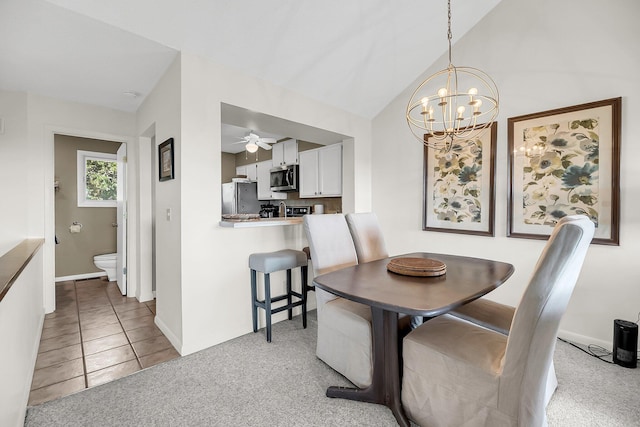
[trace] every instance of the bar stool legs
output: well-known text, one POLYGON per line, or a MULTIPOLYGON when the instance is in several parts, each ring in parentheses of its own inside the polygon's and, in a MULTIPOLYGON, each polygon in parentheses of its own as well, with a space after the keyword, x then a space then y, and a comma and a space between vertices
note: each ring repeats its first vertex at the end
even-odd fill
POLYGON ((307 283, 307 258, 304 252, 291 250, 284 250, 271 253, 252 254, 249 258, 249 263, 251 278, 252 317, 253 331, 258 332, 258 308, 265 309, 266 325, 266 336, 267 342, 271 342, 272 334, 272 315, 284 310, 288 310, 288 320, 293 319, 293 307, 302 306, 303 329, 307 327, 307 291, 311 289, 307 283), (272 298, 271 293, 270 272, 286 270, 286 293, 272 298), (292 291, 292 277, 291 268, 301 267, 301 292, 292 291), (257 271, 264 273, 264 300, 257 300, 257 271), (272 303, 286 300, 286 304, 273 309, 272 303), (295 296, 297 301, 292 300, 295 296))
POLYGON ((250 270, 251 276, 251 289, 252 307, 252 311, 253 333, 257 332, 258 328, 258 324, 257 311, 258 306, 256 305, 257 297, 257 272, 252 269, 250 270))

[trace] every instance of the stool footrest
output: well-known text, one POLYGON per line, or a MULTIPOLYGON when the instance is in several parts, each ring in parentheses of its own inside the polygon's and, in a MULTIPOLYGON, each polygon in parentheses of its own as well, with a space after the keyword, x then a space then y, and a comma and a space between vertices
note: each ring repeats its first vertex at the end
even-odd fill
POLYGON ((282 311, 296 307, 301 306, 303 302, 302 301, 298 301, 288 305, 290 304, 276 308, 272 308, 271 311, 273 314, 278 313, 282 311))
MULTIPOLYGON (((291 304, 287 304, 282 308, 292 307, 290 308, 296 307, 302 304, 302 295, 292 292, 292 296, 294 296, 301 299, 299 300, 301 301, 292 302, 291 304)), ((272 303, 281 301, 287 299, 288 295, 285 294, 274 298, 270 298, 272 303)), ((260 307, 264 309, 265 307, 265 300, 256 300, 255 302, 256 306, 260 307)), ((275 308, 272 308, 271 312, 275 312, 275 308)))

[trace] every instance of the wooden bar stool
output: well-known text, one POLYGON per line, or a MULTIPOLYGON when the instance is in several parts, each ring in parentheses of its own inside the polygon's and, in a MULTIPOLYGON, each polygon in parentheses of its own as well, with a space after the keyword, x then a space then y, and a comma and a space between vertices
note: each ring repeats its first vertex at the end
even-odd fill
POLYGON ((266 319, 266 336, 267 342, 271 342, 271 315, 288 309, 288 319, 292 320, 292 308, 302 306, 303 329, 307 327, 307 292, 309 288, 307 284, 307 253, 300 251, 287 249, 268 253, 254 253, 249 256, 249 266, 251 273, 251 286, 253 331, 257 333, 258 327, 257 308, 265 309, 266 319), (286 270, 286 294, 272 297, 270 287, 270 272, 286 270), (291 285, 291 269, 301 267, 301 293, 293 291, 291 285), (264 276, 265 296, 264 300, 257 300, 257 272, 262 272, 264 276), (271 304, 286 299, 287 304, 273 309, 271 304), (298 301, 293 302, 293 297, 297 297, 298 301))

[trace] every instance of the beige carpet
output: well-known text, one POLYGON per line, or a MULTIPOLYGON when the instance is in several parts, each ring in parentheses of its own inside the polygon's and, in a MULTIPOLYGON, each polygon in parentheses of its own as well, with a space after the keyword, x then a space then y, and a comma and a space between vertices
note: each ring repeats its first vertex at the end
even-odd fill
MULTIPOLYGON (((270 426, 392 426, 397 425, 389 410, 382 406, 325 397, 326 387, 332 385, 349 385, 347 381, 315 357, 316 318, 313 311, 309 319, 309 327, 303 331, 300 317, 274 325, 272 344, 266 343, 263 330, 256 334, 252 333, 194 354, 143 370, 128 377, 28 409, 25 426, 38 426, 270 426)), ((640 370, 624 368, 599 361, 562 342, 558 342, 555 357, 559 386, 548 407, 549 425, 566 427, 605 426, 640 426, 640 370)))

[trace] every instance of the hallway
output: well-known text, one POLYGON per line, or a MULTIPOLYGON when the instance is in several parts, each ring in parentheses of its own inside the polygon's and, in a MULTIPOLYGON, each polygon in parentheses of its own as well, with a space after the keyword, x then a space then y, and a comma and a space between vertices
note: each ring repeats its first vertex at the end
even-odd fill
POLYGON ((135 298, 128 298, 120 294, 116 282, 109 282, 104 278, 86 280, 61 282, 56 284, 56 311, 45 316, 42 334, 29 399, 29 405, 36 405, 51 400, 122 377, 151 366, 180 356, 155 324, 155 300, 140 304, 135 298))

